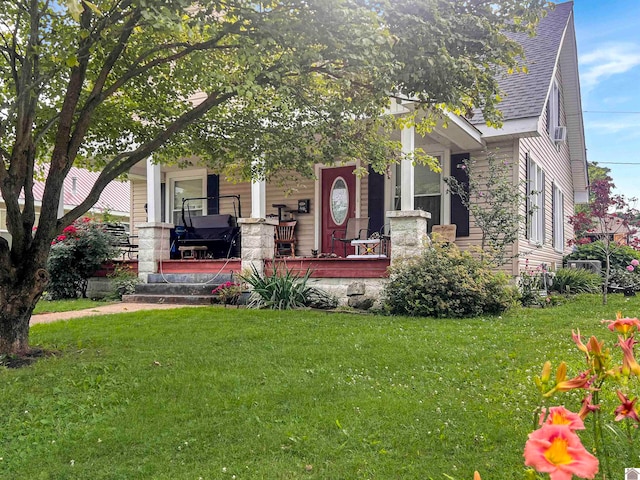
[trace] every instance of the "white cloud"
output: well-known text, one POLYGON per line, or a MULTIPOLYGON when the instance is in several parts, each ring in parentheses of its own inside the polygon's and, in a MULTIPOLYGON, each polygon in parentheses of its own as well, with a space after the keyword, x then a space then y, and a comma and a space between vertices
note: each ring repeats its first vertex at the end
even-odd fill
POLYGON ((581 83, 584 88, 589 89, 611 76, 627 72, 640 64, 640 47, 632 43, 608 43, 602 45, 595 50, 586 54, 580 56, 579 60, 581 65, 582 72, 581 77, 581 83))

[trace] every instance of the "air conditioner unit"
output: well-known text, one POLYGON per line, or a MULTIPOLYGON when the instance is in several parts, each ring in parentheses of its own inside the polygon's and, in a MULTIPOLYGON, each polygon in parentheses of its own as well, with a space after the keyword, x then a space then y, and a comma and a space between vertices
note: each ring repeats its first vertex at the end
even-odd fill
POLYGON ((565 126, 556 126, 553 133, 553 138, 554 142, 559 143, 564 142, 566 141, 567 127, 565 126))

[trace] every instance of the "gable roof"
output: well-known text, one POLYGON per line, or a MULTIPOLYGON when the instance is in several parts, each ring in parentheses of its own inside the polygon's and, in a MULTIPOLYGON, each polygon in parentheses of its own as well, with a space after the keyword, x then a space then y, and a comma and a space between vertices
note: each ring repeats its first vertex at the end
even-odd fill
MULTIPOLYGON (((91 189, 99 176, 99 172, 93 172, 82 168, 72 167, 64 181, 64 204, 66 211, 80 204, 88 195, 91 189)), ((117 216, 124 216, 128 217, 130 214, 130 187, 129 182, 112 181, 105 188, 98 201, 91 209, 92 212, 103 212, 108 211, 117 216)), ((45 182, 39 180, 34 182, 33 192, 36 202, 42 201, 45 186, 45 182)), ((48 170, 45 165, 44 169, 45 175, 48 170)))
MULTIPOLYGON (((573 2, 559 3, 553 9, 549 10, 546 16, 542 18, 536 28, 536 36, 531 36, 526 33, 515 33, 509 34, 510 38, 518 42, 523 48, 525 55, 524 63, 527 67, 528 73, 503 74, 498 80, 502 95, 502 100, 499 105, 505 123, 511 120, 524 118, 539 117, 543 112, 546 106, 546 101, 559 57, 562 44, 573 10, 573 2)), ((481 111, 471 119, 471 123, 476 124, 485 123, 481 111)))

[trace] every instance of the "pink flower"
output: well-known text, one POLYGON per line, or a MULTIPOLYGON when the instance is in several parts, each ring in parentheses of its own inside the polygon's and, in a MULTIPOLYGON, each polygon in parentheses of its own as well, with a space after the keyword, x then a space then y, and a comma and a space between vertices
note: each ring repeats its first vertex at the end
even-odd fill
POLYGON ((543 424, 544 417, 547 412, 543 411, 540 418, 541 425, 547 424, 548 425, 567 425, 572 431, 585 429, 584 423, 579 415, 566 409, 564 406, 557 406, 549 408, 549 413, 545 422, 543 424))
POLYGON ((614 413, 616 414, 615 421, 620 421, 626 418, 630 418, 640 423, 640 419, 635 409, 634 405, 637 400, 637 397, 631 400, 627 397, 618 389, 617 393, 619 400, 620 398, 621 404, 616 409, 614 413))
POLYGON ((531 433, 525 446, 524 452, 525 464, 532 467, 539 472, 549 473, 550 480, 571 480, 573 475, 583 478, 593 479, 598 471, 598 460, 585 449, 579 438, 567 425, 545 424, 543 427, 531 433))
POLYGON ((636 259, 634 259, 631 261, 631 265, 635 267, 639 266, 640 265, 640 261, 636 259))
POLYGON ((58 242, 63 241, 67 238, 65 235, 58 235, 56 238, 56 239, 58 242))
POLYGON ((634 266, 633 265, 629 265, 625 268, 630 272, 631 272, 635 270, 634 266))
POLYGON ((77 234, 77 230, 75 226, 71 225, 70 225, 63 229, 63 233, 71 234, 72 235, 77 234))

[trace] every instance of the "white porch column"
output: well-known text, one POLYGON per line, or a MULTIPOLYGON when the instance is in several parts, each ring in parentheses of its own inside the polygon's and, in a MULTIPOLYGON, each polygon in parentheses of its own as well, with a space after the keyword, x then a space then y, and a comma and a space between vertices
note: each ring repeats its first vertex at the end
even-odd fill
POLYGON ((263 176, 262 168, 262 162, 259 160, 254 160, 252 164, 251 201, 251 218, 263 219, 266 218, 266 181, 263 176))
MULTIPOLYGON (((406 159, 406 158, 401 161, 401 211, 410 211, 414 210, 414 166, 411 159, 406 159)), ((403 128, 401 132, 401 139, 402 153, 405 155, 409 155, 413 153, 415 149, 415 126, 410 126, 412 127, 403 128)))
POLYGON ((59 198, 59 203, 58 207, 57 218, 59 219, 63 217, 65 212, 64 209, 64 195, 65 197, 64 183, 59 198))
POLYGON ((161 199, 161 166, 158 164, 154 164, 152 156, 148 156, 146 163, 147 183, 147 222, 153 223, 157 223, 161 222, 161 214, 162 210, 161 199))

